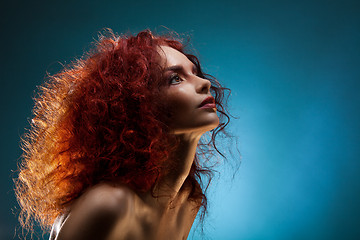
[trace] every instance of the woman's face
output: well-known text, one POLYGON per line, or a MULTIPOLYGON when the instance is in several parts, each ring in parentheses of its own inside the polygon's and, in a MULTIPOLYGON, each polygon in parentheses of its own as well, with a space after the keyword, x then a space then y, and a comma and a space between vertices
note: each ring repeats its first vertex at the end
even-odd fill
POLYGON ((170 113, 170 121, 168 124, 173 131, 174 134, 184 134, 189 133, 202 134, 217 127, 219 123, 219 119, 216 113, 216 108, 214 100, 210 93, 210 88, 211 84, 209 80, 198 77, 196 66, 182 53, 168 46, 161 46, 159 52, 162 58, 162 64, 164 68, 165 85, 162 89, 165 103, 170 113))

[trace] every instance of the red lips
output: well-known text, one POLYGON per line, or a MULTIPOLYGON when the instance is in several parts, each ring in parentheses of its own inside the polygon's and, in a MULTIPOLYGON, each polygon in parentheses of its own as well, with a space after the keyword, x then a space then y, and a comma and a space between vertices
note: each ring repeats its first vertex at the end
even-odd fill
POLYGON ((207 97, 199 106, 199 108, 207 106, 212 107, 216 107, 215 103, 215 99, 211 96, 209 97, 207 97))

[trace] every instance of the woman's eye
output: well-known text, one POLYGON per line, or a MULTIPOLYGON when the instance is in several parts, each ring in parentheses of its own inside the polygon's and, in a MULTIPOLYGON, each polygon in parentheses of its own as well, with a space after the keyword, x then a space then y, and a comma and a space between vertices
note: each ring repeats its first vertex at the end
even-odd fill
POLYGON ((181 82, 182 81, 183 81, 178 74, 175 74, 171 76, 170 79, 170 84, 177 84, 181 82))

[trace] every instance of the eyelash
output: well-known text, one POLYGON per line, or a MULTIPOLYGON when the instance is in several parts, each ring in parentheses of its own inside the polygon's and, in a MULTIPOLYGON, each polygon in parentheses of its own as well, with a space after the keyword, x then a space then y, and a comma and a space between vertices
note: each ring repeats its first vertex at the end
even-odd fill
POLYGON ((178 75, 180 74, 174 73, 176 74, 172 74, 170 77, 169 83, 172 84, 174 83, 172 82, 175 78, 175 80, 179 80, 179 81, 175 83, 177 84, 184 80, 178 75))

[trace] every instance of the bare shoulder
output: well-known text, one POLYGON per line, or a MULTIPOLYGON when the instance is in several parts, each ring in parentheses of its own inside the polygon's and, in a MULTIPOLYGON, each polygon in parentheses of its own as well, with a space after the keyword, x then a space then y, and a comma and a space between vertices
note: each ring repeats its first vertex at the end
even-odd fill
MULTIPOLYGON (((102 183, 95 186, 91 188, 82 195, 74 204, 72 210, 76 211, 76 210, 91 206, 92 211, 100 211, 98 210, 104 211, 109 210, 118 214, 123 213, 127 211, 129 206, 128 206, 133 200, 134 196, 134 192, 125 186, 124 185, 118 186, 114 186, 106 183, 102 183)), ((85 209, 88 211, 91 209, 85 209)))
POLYGON ((60 233, 59 231, 57 240, 78 239, 106 239, 113 229, 114 225, 118 225, 122 220, 125 224, 132 210, 134 199, 134 192, 124 186, 113 186, 109 184, 98 184, 85 192, 80 198, 76 200, 72 206, 68 217, 61 228, 60 233))

